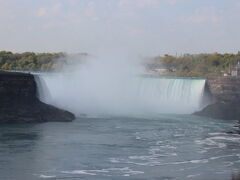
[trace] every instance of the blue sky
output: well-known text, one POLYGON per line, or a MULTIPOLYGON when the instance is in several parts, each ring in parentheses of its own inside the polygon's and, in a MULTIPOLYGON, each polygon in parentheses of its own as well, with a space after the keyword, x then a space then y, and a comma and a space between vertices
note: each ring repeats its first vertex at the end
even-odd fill
POLYGON ((39 0, 35 1, 31 0, 0 0, 0 50, 8 50, 20 52, 25 51, 48 52, 64 51, 65 52, 86 52, 95 53, 99 51, 109 51, 112 49, 116 49, 126 53, 134 53, 138 55, 155 55, 168 53, 173 54, 211 52, 237 52, 240 48, 240 0, 39 0))

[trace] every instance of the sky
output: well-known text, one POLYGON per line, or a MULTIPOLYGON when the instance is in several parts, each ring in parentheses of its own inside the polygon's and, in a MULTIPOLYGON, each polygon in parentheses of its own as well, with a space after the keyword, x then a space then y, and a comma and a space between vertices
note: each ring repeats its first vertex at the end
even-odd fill
POLYGON ((165 54, 180 55, 185 53, 238 52, 240 49, 240 0, 33 0, 0 0, 0 50, 4 50, 18 52, 28 51, 41 52, 62 52, 75 53, 82 52, 95 53, 99 51, 104 51, 109 52, 113 50, 119 50, 126 53, 134 53, 138 55, 161 55, 165 54))

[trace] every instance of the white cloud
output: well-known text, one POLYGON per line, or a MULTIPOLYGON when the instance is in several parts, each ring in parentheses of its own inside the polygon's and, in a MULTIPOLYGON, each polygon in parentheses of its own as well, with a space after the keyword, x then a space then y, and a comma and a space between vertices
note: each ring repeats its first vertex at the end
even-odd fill
POLYGON ((116 13, 116 17, 122 19, 129 19, 136 18, 138 13, 137 12, 138 10, 143 9, 147 7, 155 7, 157 4, 158 3, 157 0, 119 0, 118 3, 118 11, 116 13))
POLYGON ((158 2, 156 1, 158 0, 119 0, 119 7, 122 8, 127 8, 131 7, 140 8, 144 8, 144 7, 153 5, 158 2))
POLYGON ((66 15, 63 12, 62 14, 62 9, 63 7, 61 3, 56 3, 49 7, 42 7, 36 10, 35 15, 39 18, 43 20, 40 22, 40 26, 45 29, 50 28, 58 27, 62 27, 67 24, 66 23, 65 20, 64 21, 66 15))
MULTIPOLYGON (((188 51, 194 48, 187 43, 185 47, 181 44, 189 39, 205 40, 211 44, 211 42, 218 40, 220 36, 215 37, 215 31, 224 30, 222 37, 223 41, 228 41, 230 45, 222 44, 222 49, 234 47, 234 41, 237 48, 240 42, 238 37, 240 8, 239 0, 227 1, 216 1, 202 0, 201 3, 190 0, 42 0, 37 2, 30 0, 0 0, 0 14, 1 26, 0 30, 1 48, 10 48, 42 51, 46 49, 46 43, 50 49, 72 48, 75 49, 90 49, 94 46, 98 49, 100 39, 111 39, 115 44, 115 39, 123 45, 130 43, 133 46, 141 46, 143 50, 149 48, 149 51, 159 51, 162 47, 163 51, 176 51, 177 48, 188 51), (198 24, 205 25, 204 23, 218 25, 211 26, 202 32, 202 28, 198 28, 198 24), (60 33, 62 38, 69 42, 68 46, 59 41, 64 41, 59 37, 60 33), (198 9, 194 11, 191 7, 197 5, 198 9), (180 43, 178 45, 172 44, 173 40, 180 43), (214 6, 209 8, 204 8, 204 6, 214 6), (38 38, 38 44, 35 39, 31 37, 38 38), (24 41, 29 42, 22 45, 24 41), (60 40, 55 42, 52 39, 60 40), (191 31, 196 31, 193 33, 188 33, 191 31), (182 3, 182 6, 177 6, 182 3), (189 38, 184 37, 189 36, 189 38)), ((201 46, 196 44, 194 52, 201 51, 201 46)), ((213 50, 218 43, 212 43, 213 50)))
POLYGON ((48 13, 46 9, 45 8, 41 8, 39 9, 38 9, 36 13, 38 17, 43 17, 47 15, 48 13))
POLYGON ((166 2, 166 3, 174 5, 178 3, 185 1, 183 0, 119 0, 119 6, 122 8, 130 7, 141 8, 150 7, 148 6, 153 7, 159 6, 162 3, 166 2))
POLYGON ((51 21, 44 23, 42 26, 43 28, 48 29, 49 28, 62 27, 67 24, 63 23, 65 22, 52 21, 51 21))
POLYGON ((135 18, 136 17, 136 13, 132 11, 122 10, 117 14, 117 16, 116 17, 120 19, 128 19, 135 18))
POLYGON ((84 15, 88 18, 93 21, 98 21, 100 19, 97 15, 96 9, 97 7, 96 8, 96 3, 92 1, 88 3, 87 8, 86 6, 84 13, 85 11, 84 15))
POLYGON ((17 3, 11 2, 13 1, 0 0, 0 18, 8 19, 12 19, 15 18, 16 15, 15 14, 17 10, 16 11, 16 6, 20 5, 17 3))
POLYGON ((204 8, 198 9, 190 16, 182 18, 181 20, 182 22, 191 23, 217 23, 221 21, 221 17, 218 14, 216 10, 217 9, 215 9, 211 7, 207 7, 209 8, 204 8))
POLYGON ((238 1, 235 3, 237 8, 240 8, 240 2, 238 1))
POLYGON ((166 0, 166 2, 168 2, 170 4, 174 5, 179 3, 183 1, 184 0, 166 0))
POLYGON ((56 15, 60 14, 62 8, 62 4, 61 3, 57 3, 52 6, 53 7, 47 8, 39 8, 36 13, 37 16, 40 17, 46 17, 51 18, 49 17, 58 16, 56 15))
POLYGON ((157 1, 155 0, 139 0, 137 4, 138 7, 142 8, 147 6, 151 6, 155 4, 157 1))
POLYGON ((56 3, 58 4, 54 4, 52 8, 52 12, 55 13, 61 12, 60 11, 62 7, 62 4, 60 3, 56 3))

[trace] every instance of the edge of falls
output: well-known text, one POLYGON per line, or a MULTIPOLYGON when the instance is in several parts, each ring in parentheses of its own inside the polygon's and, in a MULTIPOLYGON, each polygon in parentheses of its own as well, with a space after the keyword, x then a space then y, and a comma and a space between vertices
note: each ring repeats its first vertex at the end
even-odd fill
POLYGON ((205 97, 206 79, 174 78, 149 78, 137 77, 128 79, 124 81, 111 81, 87 78, 88 77, 72 77, 68 74, 53 74, 49 75, 45 74, 40 76, 41 85, 47 86, 40 95, 41 99, 45 102, 72 112, 77 116, 81 116, 81 114, 86 114, 91 116, 99 115, 122 116, 134 116, 164 114, 191 114, 202 109, 209 104, 205 97))

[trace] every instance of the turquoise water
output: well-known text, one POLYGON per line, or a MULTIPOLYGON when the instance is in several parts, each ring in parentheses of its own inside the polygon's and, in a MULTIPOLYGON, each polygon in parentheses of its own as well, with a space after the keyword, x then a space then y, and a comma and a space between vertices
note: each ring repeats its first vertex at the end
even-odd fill
POLYGON ((78 116, 84 114, 99 116, 103 115, 145 117, 154 116, 159 113, 168 114, 191 114, 202 109, 207 103, 202 101, 206 80, 202 79, 176 78, 158 78, 130 77, 116 78, 84 76, 75 76, 71 74, 57 74, 51 75, 47 74, 45 75, 40 75, 40 82, 37 84, 46 85, 40 93, 40 98, 45 102, 61 108, 66 109, 78 116))
POLYGON ((230 180, 232 175, 240 172, 240 135, 234 133, 238 122, 217 120, 183 114, 190 114, 202 108, 202 99, 204 91, 205 80, 201 79, 143 78, 135 77, 131 78, 123 76, 117 77, 111 77, 107 74, 97 76, 83 73, 79 75, 53 74, 39 75, 38 84, 40 98, 43 101, 75 113, 78 118, 73 123, 53 123, 18 125, 1 125, 0 130, 0 179, 9 180, 68 179, 73 180, 78 179, 95 180, 146 180, 195 180, 230 180))
POLYGON ((0 128, 0 179, 9 180, 62 179, 82 179, 93 180, 97 179, 105 180, 120 179, 181 180, 191 179, 202 180, 226 180, 230 179, 231 175, 240 171, 240 135, 228 133, 235 130, 236 121, 226 121, 207 119, 189 115, 159 115, 158 117, 145 119, 137 118, 116 117, 100 118, 79 118, 71 123, 50 123, 27 125, 2 125, 0 128))

